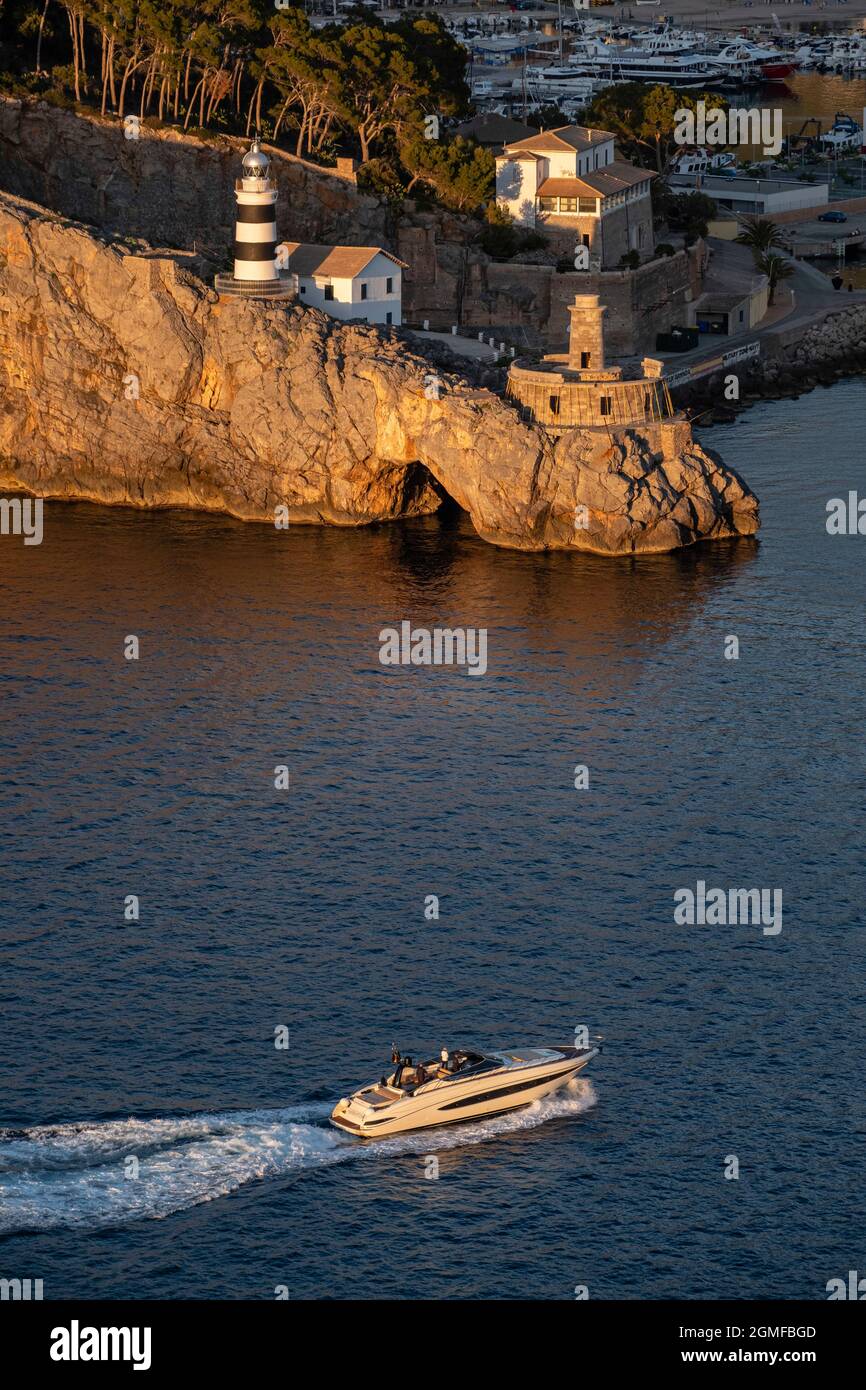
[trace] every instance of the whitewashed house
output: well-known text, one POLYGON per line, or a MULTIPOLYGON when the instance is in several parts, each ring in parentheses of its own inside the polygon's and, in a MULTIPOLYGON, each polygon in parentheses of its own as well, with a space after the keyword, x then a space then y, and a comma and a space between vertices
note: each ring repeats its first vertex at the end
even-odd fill
POLYGON ((300 302, 319 309, 331 316, 343 320, 361 318, 372 324, 401 325, 402 271, 407 265, 381 247, 358 247, 286 242, 276 249, 281 262, 294 277, 297 296, 300 302))
POLYGON ((572 125, 541 132, 507 144, 496 160, 496 194, 498 206, 511 214, 516 224, 542 232, 563 251, 570 253, 577 244, 587 247, 601 269, 616 268, 624 254, 634 250, 645 260, 653 250, 651 183, 656 174, 617 158, 613 133, 572 125))

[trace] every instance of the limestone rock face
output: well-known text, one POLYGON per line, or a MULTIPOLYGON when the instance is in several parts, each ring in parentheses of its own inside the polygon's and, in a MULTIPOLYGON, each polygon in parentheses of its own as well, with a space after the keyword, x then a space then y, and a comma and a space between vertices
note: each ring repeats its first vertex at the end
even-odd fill
POLYGON ((435 369, 387 330, 337 323, 314 310, 218 297, 166 255, 131 254, 34 205, 0 194, 0 487, 23 487, 45 497, 86 499, 144 507, 177 506, 213 510, 273 523, 276 507, 287 506, 290 521, 355 525, 431 512, 448 493, 468 512, 479 535, 494 543, 523 549, 572 548, 613 554, 668 550, 705 538, 754 534, 758 527, 757 500, 742 481, 696 445, 686 424, 655 426, 645 431, 572 431, 557 439, 526 423, 498 396, 435 369))

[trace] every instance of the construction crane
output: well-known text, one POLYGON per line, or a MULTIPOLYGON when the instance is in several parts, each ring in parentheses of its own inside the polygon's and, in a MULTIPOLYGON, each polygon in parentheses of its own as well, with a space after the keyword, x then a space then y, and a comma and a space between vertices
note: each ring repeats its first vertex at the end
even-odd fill
POLYGON ((786 145, 787 153, 795 154, 804 149, 812 148, 819 142, 823 132, 824 122, 822 118, 808 117, 802 123, 798 131, 790 133, 787 138, 786 145), (806 134, 813 127, 814 133, 806 134))

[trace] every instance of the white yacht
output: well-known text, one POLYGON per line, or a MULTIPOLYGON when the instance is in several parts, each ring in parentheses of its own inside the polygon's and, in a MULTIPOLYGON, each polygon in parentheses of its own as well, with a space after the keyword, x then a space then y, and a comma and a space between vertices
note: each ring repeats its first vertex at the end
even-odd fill
MULTIPOLYGON (((530 96, 541 103, 563 99, 586 106, 597 93, 613 83, 602 78, 580 75, 571 64, 561 64, 532 70, 526 81, 526 88, 530 96)), ((514 92, 520 92, 524 85, 522 79, 515 79, 513 85, 514 92)))
POLYGON ((731 80, 744 85, 750 82, 759 83, 764 79, 760 64, 754 57, 747 46, 737 43, 729 43, 707 55, 708 60, 731 80))
POLYGON ((843 112, 836 112, 833 126, 819 138, 818 143, 825 152, 835 153, 845 151, 860 150, 863 145, 864 135, 862 126, 849 115, 843 112))
POLYGON ((709 50, 706 55, 711 62, 718 63, 730 61, 747 63, 751 65, 760 79, 770 82, 781 81, 790 76, 796 71, 798 65, 795 55, 790 55, 778 49, 757 44, 749 39, 741 37, 724 44, 715 51, 709 50))
POLYGON ((705 149, 685 150, 673 165, 671 171, 675 174, 705 174, 734 173, 739 165, 733 151, 723 151, 711 154, 705 149))
POLYGON ((578 76, 602 76, 617 81, 650 81, 666 84, 676 88, 712 85, 714 80, 722 75, 722 69, 710 60, 692 52, 649 53, 642 47, 629 47, 586 41, 577 47, 570 58, 568 66, 578 76))
POLYGON ((532 1047, 500 1052, 444 1049, 440 1057, 417 1065, 410 1057, 402 1057, 396 1047, 392 1051, 392 1072, 340 1100, 331 1114, 331 1123, 358 1138, 373 1138, 485 1119, 526 1107, 566 1085, 600 1052, 600 1045, 586 1047, 562 1046, 548 1048, 532 1047))
POLYGON ((841 72, 860 71, 866 66, 866 40, 862 34, 853 34, 833 41, 828 50, 822 54, 821 65, 826 70, 841 72))

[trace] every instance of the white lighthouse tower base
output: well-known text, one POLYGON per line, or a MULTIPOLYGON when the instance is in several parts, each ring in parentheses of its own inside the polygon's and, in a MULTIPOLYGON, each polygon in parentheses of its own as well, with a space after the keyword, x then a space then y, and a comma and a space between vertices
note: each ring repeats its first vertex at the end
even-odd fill
POLYGON ((279 267, 277 260, 277 236, 275 214, 277 188, 269 176, 269 157, 262 151, 257 135, 243 161, 243 176, 235 182, 237 210, 233 251, 234 269, 232 274, 222 273, 215 276, 215 287, 220 294, 272 300, 290 299, 294 294, 294 276, 279 267))

